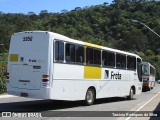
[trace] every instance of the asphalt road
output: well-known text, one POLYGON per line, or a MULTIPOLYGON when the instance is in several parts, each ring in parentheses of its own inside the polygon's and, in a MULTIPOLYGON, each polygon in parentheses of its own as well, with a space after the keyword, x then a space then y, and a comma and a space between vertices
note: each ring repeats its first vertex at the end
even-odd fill
POLYGON ((150 112, 146 114, 150 114, 154 113, 151 111, 160 111, 160 84, 156 84, 156 86, 151 91, 143 92, 139 95, 134 96, 134 100, 128 100, 125 98, 108 98, 96 100, 95 104, 91 106, 84 106, 83 102, 81 101, 72 102, 68 101, 60 101, 44 100, 40 100, 28 98, 18 97, 10 97, 4 98, 0 97, 0 111, 3 112, 16 112, 20 113, 27 112, 38 112, 42 113, 42 116, 47 116, 42 118, 36 118, 38 119, 42 119, 49 120, 54 118, 56 120, 70 120, 75 119, 79 120, 86 119, 92 119, 117 120, 136 120, 134 119, 141 120, 156 120, 160 119, 160 117, 152 117, 155 115, 151 115, 148 117, 135 117, 125 116, 124 118, 123 114, 125 114, 131 111, 137 115, 140 115, 139 111, 148 111, 150 112), (116 117, 111 117, 114 116, 116 117))

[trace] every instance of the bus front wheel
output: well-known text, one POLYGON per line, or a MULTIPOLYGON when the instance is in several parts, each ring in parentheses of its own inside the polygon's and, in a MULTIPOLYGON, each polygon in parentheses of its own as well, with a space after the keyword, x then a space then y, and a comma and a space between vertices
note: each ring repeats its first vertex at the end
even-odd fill
POLYGON ((85 102, 86 105, 92 105, 94 102, 95 98, 95 94, 94 90, 89 88, 86 93, 85 102))
POLYGON ((130 90, 129 96, 126 97, 130 100, 134 99, 133 98, 134 92, 132 88, 130 90))

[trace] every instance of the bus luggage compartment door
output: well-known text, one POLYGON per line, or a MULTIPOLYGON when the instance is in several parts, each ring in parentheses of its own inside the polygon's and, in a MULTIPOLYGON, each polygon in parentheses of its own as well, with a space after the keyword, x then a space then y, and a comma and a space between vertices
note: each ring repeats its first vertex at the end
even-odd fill
POLYGON ((11 69, 10 67, 11 70, 10 75, 9 84, 13 87, 24 89, 40 89, 41 84, 40 79, 41 81, 41 72, 37 70, 37 71, 32 68, 35 66, 31 65, 11 65, 11 69))

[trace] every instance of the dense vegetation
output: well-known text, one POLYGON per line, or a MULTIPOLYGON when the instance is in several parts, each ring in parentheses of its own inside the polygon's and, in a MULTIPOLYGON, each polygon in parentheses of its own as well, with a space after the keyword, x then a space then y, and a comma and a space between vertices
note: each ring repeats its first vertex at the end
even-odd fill
POLYGON ((7 61, 7 55, 8 57, 7 53, 3 53, 0 57, 0 94, 6 92, 6 83, 7 69, 7 65, 6 67, 7 61))
MULTIPOLYGON (((12 33, 23 31, 38 30, 42 30, 53 31, 67 36, 76 39, 114 48, 127 51, 133 52, 138 54, 142 57, 144 61, 148 61, 152 63, 156 68, 158 73, 157 76, 160 77, 160 67, 159 69, 160 61, 160 38, 157 36, 143 25, 139 23, 133 23, 132 20, 134 19, 140 21, 144 23, 160 35, 160 0, 114 0, 110 5, 106 2, 100 5, 85 7, 84 8, 76 7, 73 11, 62 10, 61 13, 53 13, 46 10, 42 10, 38 15, 33 12, 28 12, 28 14, 17 13, 17 14, 0 12, 0 42, 5 44, 6 51, 9 47, 10 36, 11 38, 12 33)), ((0 49, 0 52, 2 52, 2 49, 0 49)))

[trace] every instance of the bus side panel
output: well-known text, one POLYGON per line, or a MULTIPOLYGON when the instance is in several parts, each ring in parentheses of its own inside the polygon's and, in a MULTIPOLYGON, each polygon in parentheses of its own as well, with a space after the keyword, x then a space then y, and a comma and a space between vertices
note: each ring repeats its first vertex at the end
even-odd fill
POLYGON ((74 100, 76 99, 75 94, 76 93, 75 89, 75 85, 76 81, 83 80, 83 78, 84 66, 80 65, 65 64, 61 63, 54 63, 53 66, 53 71, 54 69, 53 76, 53 80, 51 90, 51 94, 50 92, 51 99, 68 100, 74 100))
POLYGON ((141 93, 142 83, 139 82, 138 77, 136 73, 136 71, 130 70, 110 69, 112 68, 103 68, 102 76, 102 80, 99 81, 99 86, 97 86, 97 98, 110 97, 119 97, 128 96, 131 88, 133 85, 135 88, 135 94, 139 94, 141 93))
POLYGON ((79 65, 65 64, 58 63, 54 63, 54 77, 51 90, 51 99, 64 100, 84 100, 88 88, 92 86, 95 87, 96 93, 96 98, 115 97, 119 96, 120 97, 129 95, 129 92, 131 88, 131 86, 135 86, 136 91, 136 95, 137 94, 141 93, 141 90, 139 90, 139 87, 141 87, 141 85, 136 74, 135 75, 136 71, 129 70, 131 71, 125 70, 114 69, 108 68, 110 69, 104 68, 102 68, 102 74, 101 78, 103 79, 84 79, 84 67, 79 65), (118 74, 118 72, 122 76, 118 78, 117 79, 115 75, 113 78, 113 73, 118 74))
POLYGON ((74 91, 75 93, 74 88, 75 84, 74 80, 66 80, 62 79, 64 80, 53 80, 53 83, 50 94, 50 99, 59 100, 75 100, 74 91))
POLYGON ((80 65, 68 64, 58 63, 54 63, 53 67, 54 65, 54 79, 62 79, 60 80, 64 79, 69 80, 76 79, 80 79, 78 80, 84 79, 84 66, 80 65))

